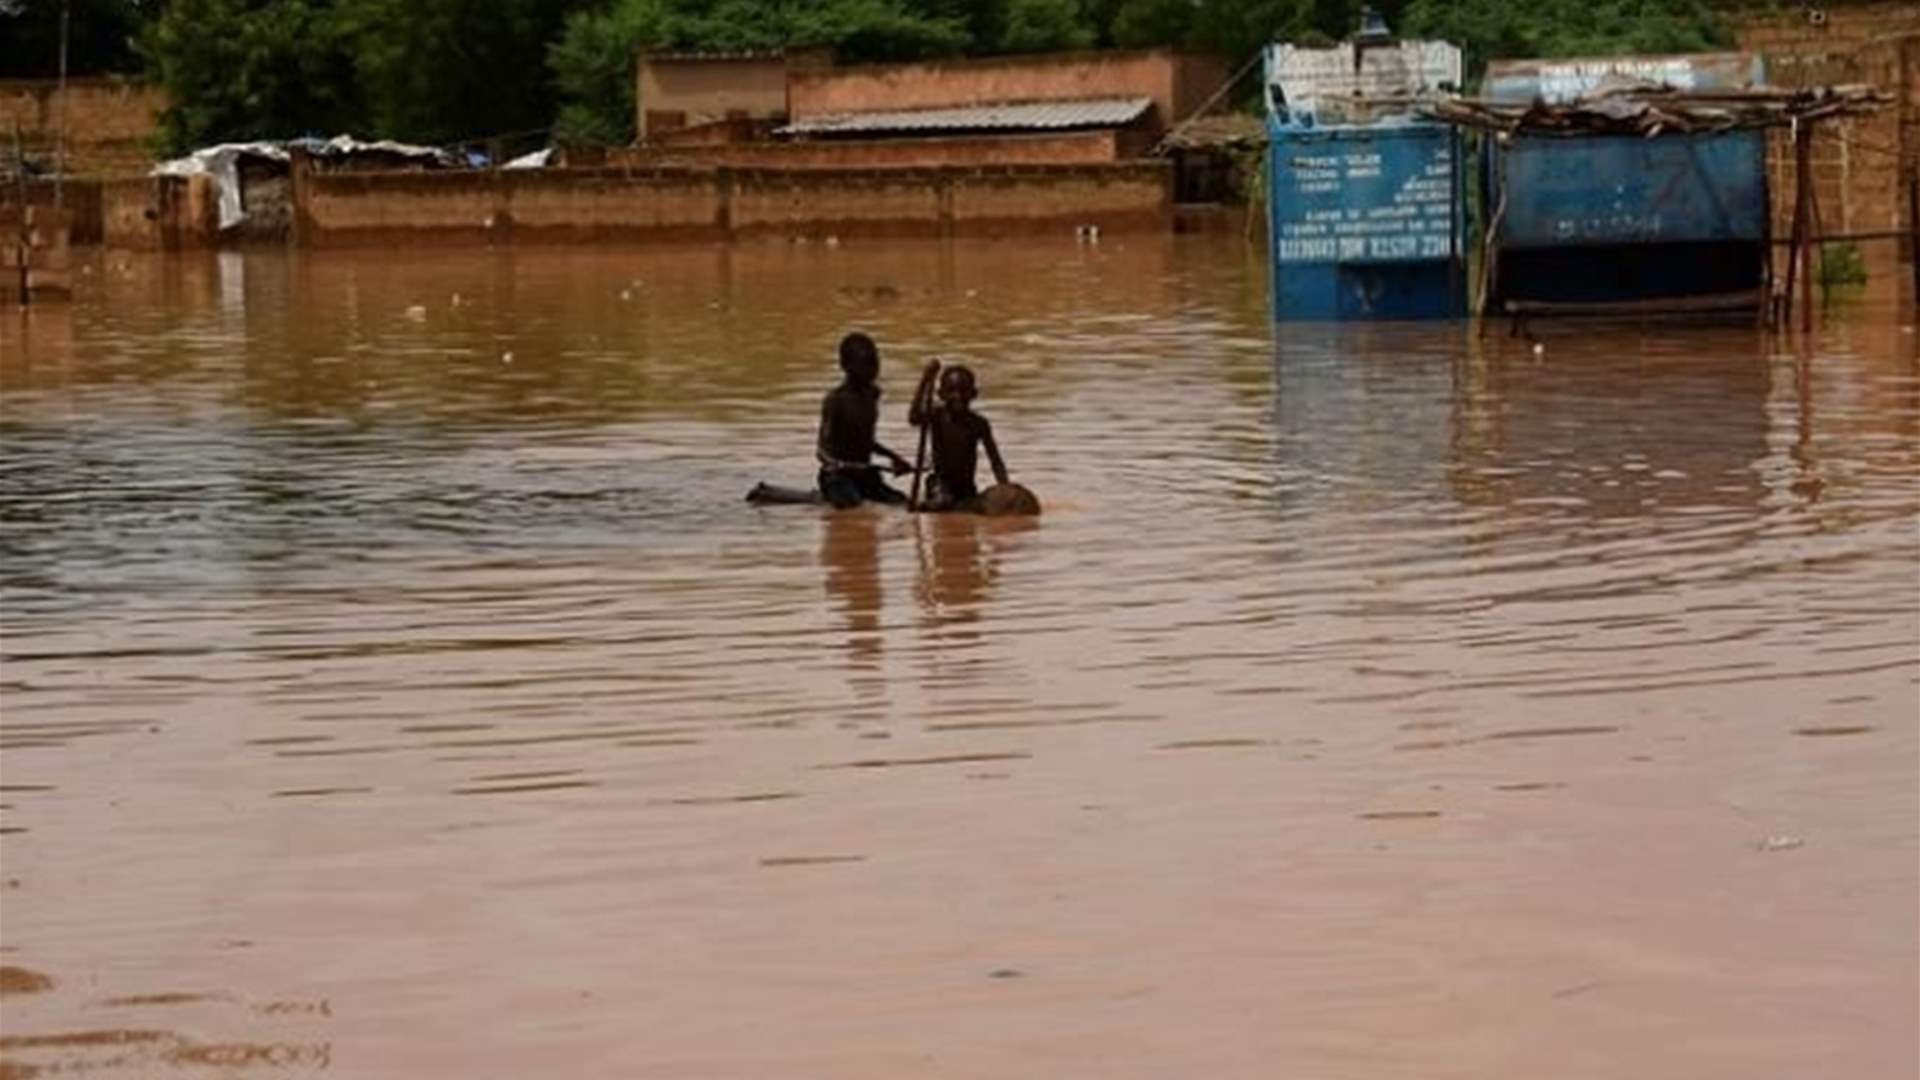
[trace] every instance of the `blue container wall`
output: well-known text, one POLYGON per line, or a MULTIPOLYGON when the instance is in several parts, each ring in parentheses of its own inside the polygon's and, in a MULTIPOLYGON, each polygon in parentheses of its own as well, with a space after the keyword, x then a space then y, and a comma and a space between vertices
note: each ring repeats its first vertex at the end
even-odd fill
POLYGON ((1275 318, 1282 320, 1411 319, 1456 317, 1464 312, 1464 273, 1458 261, 1461 218, 1457 139, 1450 127, 1411 124, 1360 128, 1272 129, 1269 167, 1270 247, 1275 318))
POLYGON ((1766 239, 1768 224, 1766 145, 1763 131, 1699 135, 1672 135, 1655 137, 1517 138, 1497 153, 1505 173, 1506 208, 1500 223, 1499 247, 1505 249, 1573 245, 1643 244, 1766 239))

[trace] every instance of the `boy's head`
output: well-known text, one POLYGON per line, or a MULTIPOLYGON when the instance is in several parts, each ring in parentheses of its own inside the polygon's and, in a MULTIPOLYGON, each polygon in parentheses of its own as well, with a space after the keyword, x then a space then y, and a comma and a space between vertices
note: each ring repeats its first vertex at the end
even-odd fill
POLYGON ((855 332, 845 335, 839 344, 839 363, 848 380, 858 385, 868 385, 875 381, 879 372, 880 360, 877 346, 871 337, 864 333, 855 332))
POLYGON ((978 394, 975 376, 966 365, 956 364, 944 368, 939 377, 938 394, 941 401, 960 409, 966 409, 978 394))

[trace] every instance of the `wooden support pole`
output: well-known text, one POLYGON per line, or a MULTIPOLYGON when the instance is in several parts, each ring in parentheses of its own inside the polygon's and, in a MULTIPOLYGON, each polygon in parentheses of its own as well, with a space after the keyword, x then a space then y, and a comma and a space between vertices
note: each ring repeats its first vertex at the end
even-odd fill
POLYGON ((1507 205, 1507 193, 1504 151, 1496 141, 1494 151, 1484 157, 1494 171, 1496 205, 1488 222, 1483 239, 1479 294, 1476 300, 1475 315, 1478 324, 1476 332, 1484 338, 1486 331, 1485 319, 1492 291, 1497 285, 1497 245, 1500 229, 1507 205))
POLYGON ((1787 319, 1791 321, 1794 281, 1798 275, 1802 313, 1802 332, 1811 332, 1812 268, 1808 260, 1811 205, 1811 124, 1796 120, 1794 127, 1796 187, 1796 206, 1794 220, 1794 242, 1789 269, 1787 319))
POLYGON ((1809 214, 1809 234, 1807 239, 1808 263, 1805 271, 1808 293, 1803 302, 1803 331, 1811 330, 1811 313, 1813 301, 1814 286, 1818 285, 1823 309, 1827 295, 1828 283, 1824 278, 1825 268, 1824 257, 1826 248, 1824 239, 1825 229, 1818 198, 1817 183, 1810 179, 1808 186, 1809 214))
POLYGON ((1804 126, 1796 119, 1791 127, 1794 152, 1794 208, 1789 231, 1785 286, 1781 297, 1780 326, 1784 329, 1790 324, 1803 242, 1806 230, 1806 160, 1803 140, 1804 126))
POLYGON ((69 109, 68 59, 71 7, 71 0, 63 0, 59 29, 58 78, 59 107, 56 149, 53 204, 56 210, 64 208, 64 184, 67 167, 67 129, 69 109))
POLYGON ((1916 311, 1920 311, 1920 162, 1916 162, 1908 179, 1908 221, 1910 266, 1913 282, 1913 300, 1916 311))
POLYGON ((1809 148, 1802 151, 1802 164, 1805 177, 1802 198, 1806 201, 1807 211, 1801 249, 1801 273, 1802 283, 1801 308, 1801 330, 1803 334, 1811 332, 1813 319, 1813 301, 1815 289, 1813 254, 1814 246, 1812 242, 1814 197, 1810 157, 1811 129, 1807 124, 1805 138, 1809 148))
POLYGON ((14 166, 20 219, 17 234, 12 237, 0 237, 0 245, 6 246, 9 258, 0 259, 0 266, 5 266, 8 277, 15 277, 20 305, 25 307, 29 302, 28 279, 28 254, 27 211, 28 193, 22 131, 20 121, 16 116, 13 125, 14 166))

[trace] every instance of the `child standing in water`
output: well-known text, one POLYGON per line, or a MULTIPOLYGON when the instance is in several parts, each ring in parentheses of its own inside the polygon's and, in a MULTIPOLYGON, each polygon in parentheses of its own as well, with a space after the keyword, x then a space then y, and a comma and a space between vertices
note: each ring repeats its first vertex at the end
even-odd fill
POLYGON ((870 336, 857 332, 845 335, 839 346, 839 362, 844 374, 843 381, 824 396, 817 446, 819 466, 818 485, 821 496, 838 509, 850 508, 866 501, 893 504, 906 503, 907 496, 887 484, 871 458, 876 453, 890 459, 895 475, 912 472, 912 465, 877 441, 879 350, 870 336))
POLYGON ((996 444, 989 421, 971 408, 978 392, 974 374, 963 364, 942 369, 938 361, 928 361, 908 415, 911 425, 928 427, 933 461, 921 509, 931 511, 978 510, 980 493, 975 482, 978 450, 984 446, 997 485, 1009 485, 1009 474, 996 444), (929 406, 934 380, 938 378, 937 401, 929 406))

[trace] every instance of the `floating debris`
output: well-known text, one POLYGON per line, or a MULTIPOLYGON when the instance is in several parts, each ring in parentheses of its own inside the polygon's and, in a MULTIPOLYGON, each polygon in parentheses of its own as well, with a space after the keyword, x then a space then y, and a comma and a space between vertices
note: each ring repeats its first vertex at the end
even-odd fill
POLYGON ((763 858, 758 861, 762 867, 786 867, 864 862, 866 855, 815 855, 813 856, 784 856, 763 858))
POLYGON ((14 966, 0 966, 0 996, 41 992, 51 989, 55 982, 48 976, 26 968, 14 966))

